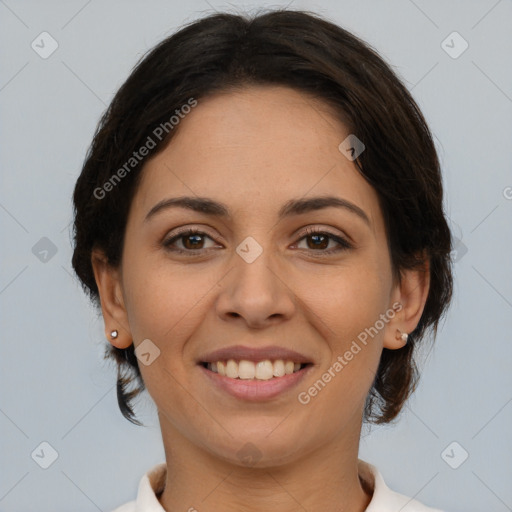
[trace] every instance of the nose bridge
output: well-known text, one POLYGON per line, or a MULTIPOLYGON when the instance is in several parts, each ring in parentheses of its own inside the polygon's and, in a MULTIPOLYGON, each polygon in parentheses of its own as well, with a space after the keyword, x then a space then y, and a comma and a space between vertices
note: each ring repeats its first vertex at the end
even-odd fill
POLYGON ((264 247, 253 236, 248 236, 236 247, 232 261, 233 269, 226 285, 221 293, 218 302, 218 313, 223 316, 242 317, 250 324, 262 324, 271 317, 281 316, 288 317, 293 313, 294 305, 293 293, 284 283, 277 270, 276 256, 268 246, 264 247))
MULTIPOLYGON (((276 287, 274 266, 275 258, 273 254, 270 242, 266 243, 265 247, 261 244, 252 236, 247 236, 235 249, 236 255, 233 255, 233 262, 235 266, 235 275, 234 284, 238 287, 248 287, 253 289, 253 292, 265 295, 273 295, 276 287)), ((258 237, 262 240, 263 234, 258 237)))

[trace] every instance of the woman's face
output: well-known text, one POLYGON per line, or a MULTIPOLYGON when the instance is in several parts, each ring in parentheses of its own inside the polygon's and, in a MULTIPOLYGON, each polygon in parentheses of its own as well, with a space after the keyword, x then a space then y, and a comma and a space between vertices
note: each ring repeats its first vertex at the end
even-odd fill
POLYGON ((373 380, 383 347, 400 348, 404 343, 395 339, 397 327, 411 331, 419 317, 401 323, 403 312, 392 307, 405 298, 393 281, 383 218, 375 191, 358 173, 354 164, 338 148, 349 134, 321 103, 286 87, 252 87, 203 99, 182 121, 169 147, 145 164, 142 180, 130 208, 120 272, 113 275, 119 302, 111 308, 103 304, 108 330, 117 327, 121 334, 115 345, 123 348, 134 341, 144 382, 158 409, 164 438, 181 438, 217 457, 240 464, 260 458, 260 465, 289 461, 352 433, 357 444, 365 398, 373 380), (255 372, 260 377, 283 373, 279 360, 310 363, 296 374, 269 379, 235 379, 205 368, 203 362, 227 359, 271 362, 227 364, 228 372, 240 371, 245 378, 255 372), (163 201, 186 197, 191 201, 208 200, 209 207, 202 210, 171 203, 154 210, 163 201), (327 206, 314 198, 337 198, 327 206), (209 354, 222 348, 229 352, 221 355, 209 354), (294 351, 301 356, 278 351, 294 351))

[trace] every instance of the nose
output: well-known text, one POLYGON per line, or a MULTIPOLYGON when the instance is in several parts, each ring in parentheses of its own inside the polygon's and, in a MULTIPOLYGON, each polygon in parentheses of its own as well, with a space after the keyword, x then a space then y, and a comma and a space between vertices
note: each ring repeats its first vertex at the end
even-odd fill
POLYGON ((297 302, 292 287, 292 283, 287 282, 283 265, 277 265, 271 256, 270 251, 264 251, 257 259, 251 262, 245 260, 236 253, 233 258, 233 267, 224 280, 216 302, 216 313, 224 321, 234 321, 244 323, 250 328, 263 328, 270 325, 288 320, 292 317, 295 311, 297 302))

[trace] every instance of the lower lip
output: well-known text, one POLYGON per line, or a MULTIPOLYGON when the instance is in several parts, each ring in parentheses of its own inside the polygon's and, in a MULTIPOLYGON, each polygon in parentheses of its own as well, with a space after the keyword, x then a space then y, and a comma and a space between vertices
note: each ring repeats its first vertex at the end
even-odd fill
POLYGON ((233 379, 219 374, 199 365, 199 367, 205 375, 212 381, 215 386, 237 398, 242 400, 253 401, 264 401, 275 397, 295 387, 302 380, 312 367, 311 364, 294 373, 266 380, 257 380, 233 379))

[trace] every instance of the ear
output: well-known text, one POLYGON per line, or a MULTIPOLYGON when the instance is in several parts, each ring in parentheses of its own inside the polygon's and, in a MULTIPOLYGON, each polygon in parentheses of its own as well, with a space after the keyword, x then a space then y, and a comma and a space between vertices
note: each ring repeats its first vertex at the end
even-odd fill
POLYGON ((403 347, 407 342, 402 340, 399 336, 397 330, 409 334, 415 329, 422 315, 428 295, 430 284, 430 265, 429 258, 423 254, 423 267, 416 269, 402 271, 400 282, 396 284, 392 292, 390 308, 395 310, 395 315, 389 322, 386 329, 383 346, 389 349, 398 349, 403 347))
POLYGON ((108 341, 114 346, 121 349, 129 347, 132 343, 132 339, 129 327, 128 319, 123 297, 119 269, 112 267, 109 263, 103 251, 99 249, 92 249, 91 262, 93 269, 96 283, 99 291, 102 311, 105 324, 105 334, 108 341), (111 338, 111 332, 116 329, 119 335, 115 338, 111 338))

